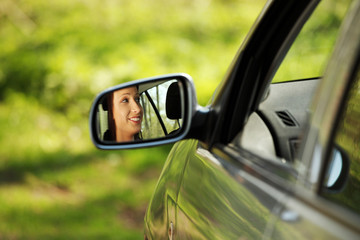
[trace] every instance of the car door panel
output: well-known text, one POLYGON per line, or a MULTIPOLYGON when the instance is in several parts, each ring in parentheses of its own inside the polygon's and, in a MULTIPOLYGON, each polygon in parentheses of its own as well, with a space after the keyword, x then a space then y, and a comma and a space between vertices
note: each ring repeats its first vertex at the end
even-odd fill
POLYGON ((272 234, 270 239, 278 239, 276 240, 287 239, 358 239, 358 233, 345 225, 341 224, 336 220, 336 216, 329 217, 329 211, 334 209, 336 206, 316 196, 309 196, 304 199, 305 194, 303 191, 302 196, 292 196, 287 200, 285 205, 281 210, 278 218, 274 226, 272 234), (287 215, 292 214, 292 218, 287 217, 287 215))
POLYGON ((146 235, 154 239, 167 239, 169 227, 172 221, 175 226, 176 222, 175 216, 176 206, 176 202, 179 189, 183 174, 183 170, 187 162, 184 160, 189 153, 188 147, 184 146, 184 142, 180 142, 174 145, 165 163, 155 190, 147 210, 145 217, 146 235))
POLYGON ((177 236, 181 239, 235 239, 242 237, 249 239, 260 239, 266 230, 268 225, 272 218, 272 211, 277 208, 279 202, 285 196, 283 193, 267 183, 262 181, 250 165, 240 166, 227 161, 203 148, 194 140, 190 140, 186 142, 191 146, 191 152, 186 166, 182 183, 180 188, 177 205, 177 219, 176 230, 177 236))

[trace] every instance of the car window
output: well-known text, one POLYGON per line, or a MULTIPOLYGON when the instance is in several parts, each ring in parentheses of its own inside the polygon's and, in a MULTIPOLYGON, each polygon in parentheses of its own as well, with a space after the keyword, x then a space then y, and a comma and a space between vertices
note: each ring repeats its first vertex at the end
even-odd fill
POLYGON ((325 0, 320 2, 314 12, 304 26, 288 52, 273 79, 273 82, 279 82, 292 80, 312 78, 321 76, 332 52, 340 25, 346 13, 351 1, 349 0, 325 0))
POLYGON ((141 104, 144 112, 142 128, 141 132, 143 139, 149 139, 157 137, 163 137, 179 128, 182 124, 182 119, 170 119, 166 117, 166 98, 168 89, 170 85, 177 81, 169 81, 165 83, 156 86, 147 90, 141 94, 140 99, 141 104))
POLYGON ((335 193, 322 193, 325 197, 357 212, 360 213, 360 133, 359 129, 360 125, 360 70, 359 68, 355 83, 350 91, 350 95, 344 107, 344 111, 335 134, 335 143, 349 161, 350 170, 349 175, 344 188, 342 191, 335 193))

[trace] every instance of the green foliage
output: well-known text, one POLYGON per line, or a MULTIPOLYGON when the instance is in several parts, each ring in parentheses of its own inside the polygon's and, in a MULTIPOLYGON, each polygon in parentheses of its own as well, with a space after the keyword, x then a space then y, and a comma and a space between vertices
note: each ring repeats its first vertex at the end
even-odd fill
POLYGON ((99 91, 109 86, 134 79, 173 72, 186 72, 193 76, 197 85, 201 85, 205 91, 200 90, 199 95, 207 99, 221 79, 235 52, 261 7, 260 3, 242 2, 229 2, 225 5, 220 1, 212 3, 205 1, 183 1, 170 2, 162 0, 154 1, 66 1, 58 2, 40 0, 22 1, 5 0, 4 4, 6 12, 0 27, 1 93, 1 97, 10 89, 23 92, 42 100, 50 107, 62 110, 76 103, 78 99, 87 99, 99 91), (250 17, 244 19, 243 12, 250 17))
POLYGON ((56 1, 34 0, 1 0, 0 5, 0 213, 0 239, 142 239, 143 216, 163 164, 171 146, 129 151, 101 151, 94 148, 90 141, 88 130, 88 114, 92 100, 98 92, 110 86, 134 79, 175 72, 185 72, 193 76, 197 90, 199 102, 204 105, 222 78, 236 51, 264 3, 255 1, 207 0, 192 1, 188 0, 171 1, 161 0, 150 1, 110 0, 61 0, 56 1))

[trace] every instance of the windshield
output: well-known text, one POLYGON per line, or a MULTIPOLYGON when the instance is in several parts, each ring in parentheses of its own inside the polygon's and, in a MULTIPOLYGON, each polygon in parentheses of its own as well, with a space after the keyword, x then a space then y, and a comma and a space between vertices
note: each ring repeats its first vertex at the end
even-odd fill
POLYGON ((325 0, 320 3, 299 34, 283 61, 273 79, 272 82, 278 82, 301 79, 314 78, 322 76, 326 64, 329 59, 333 49, 341 23, 346 13, 351 1, 349 0, 325 0))

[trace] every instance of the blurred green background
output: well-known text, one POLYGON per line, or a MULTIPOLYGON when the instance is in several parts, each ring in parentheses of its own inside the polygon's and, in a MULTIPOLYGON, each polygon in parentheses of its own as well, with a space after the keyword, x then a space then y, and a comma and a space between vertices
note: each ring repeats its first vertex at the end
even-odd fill
POLYGON ((0 239, 141 239, 143 235, 143 216, 168 152, 171 146, 125 151, 98 151, 91 143, 88 130, 88 115, 91 103, 98 92, 113 85, 140 78, 175 72, 186 72, 193 77, 200 105, 205 105, 223 77, 237 50, 263 6, 265 1, 239 0, 150 0, 0 0, 0 9, 0 239))

